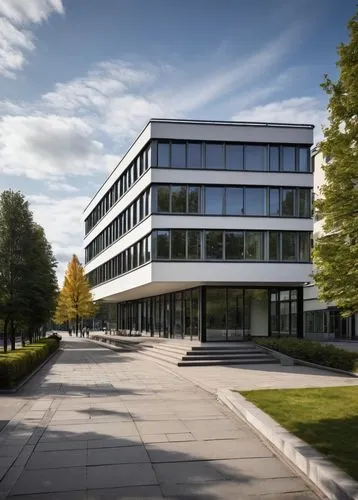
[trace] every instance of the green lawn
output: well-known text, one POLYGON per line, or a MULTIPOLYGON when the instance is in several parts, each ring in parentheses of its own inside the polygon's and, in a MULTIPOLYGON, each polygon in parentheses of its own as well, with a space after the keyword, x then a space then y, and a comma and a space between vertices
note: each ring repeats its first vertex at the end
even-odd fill
POLYGON ((352 477, 358 481, 358 386, 352 387, 343 387, 308 389, 238 391, 246 398, 268 414, 288 430, 320 452, 352 477))

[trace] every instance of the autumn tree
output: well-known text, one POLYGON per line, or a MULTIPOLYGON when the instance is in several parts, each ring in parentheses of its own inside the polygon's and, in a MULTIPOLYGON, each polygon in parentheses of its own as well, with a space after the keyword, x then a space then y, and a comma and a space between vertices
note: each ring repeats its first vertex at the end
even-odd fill
POLYGON ((319 215, 324 217, 323 235, 317 239, 314 251, 315 281, 318 286, 320 298, 328 302, 334 302, 341 310, 343 317, 358 312, 358 11, 348 23, 349 42, 338 47, 339 59, 337 63, 340 72, 338 80, 334 82, 326 75, 322 86, 329 97, 328 111, 329 115, 329 124, 324 130, 324 139, 320 145, 320 150, 329 161, 324 165, 325 181, 316 205, 319 215))
POLYGON ((90 284, 84 272, 84 269, 76 255, 74 255, 68 265, 65 275, 63 287, 58 298, 55 316, 56 322, 75 321, 75 330, 77 335, 80 318, 89 318, 94 316, 96 312, 96 308, 90 288, 90 284))

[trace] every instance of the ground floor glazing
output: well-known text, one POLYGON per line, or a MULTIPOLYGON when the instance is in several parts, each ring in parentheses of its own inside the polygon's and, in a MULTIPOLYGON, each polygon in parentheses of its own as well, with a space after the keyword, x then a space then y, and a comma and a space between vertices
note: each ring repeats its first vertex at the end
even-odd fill
POLYGON ((186 290, 149 297, 133 301, 129 301, 108 305, 108 320, 106 324, 107 328, 116 331, 168 338, 185 338, 204 342, 217 341, 236 341, 255 336, 303 336, 303 288, 280 288, 221 286, 203 286, 186 290))

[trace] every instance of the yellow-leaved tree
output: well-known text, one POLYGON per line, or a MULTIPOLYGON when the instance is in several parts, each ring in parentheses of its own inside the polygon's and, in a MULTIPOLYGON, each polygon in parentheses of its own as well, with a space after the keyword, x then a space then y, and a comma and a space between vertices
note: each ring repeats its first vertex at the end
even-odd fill
POLYGON ((96 313, 97 307, 93 300, 93 297, 90 288, 90 284, 84 272, 84 269, 77 256, 74 254, 69 263, 65 274, 64 283, 58 297, 56 310, 54 319, 56 323, 63 323, 67 321, 75 321, 75 331, 78 335, 79 322, 80 318, 88 318, 93 317, 96 313))

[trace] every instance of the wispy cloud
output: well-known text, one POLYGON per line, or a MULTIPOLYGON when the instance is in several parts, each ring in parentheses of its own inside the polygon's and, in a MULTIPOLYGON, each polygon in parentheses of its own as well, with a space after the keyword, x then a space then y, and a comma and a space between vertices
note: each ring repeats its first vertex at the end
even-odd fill
POLYGON ((28 27, 34 24, 39 24, 46 20, 53 13, 64 13, 64 9, 62 0, 1 0, 0 5, 0 75, 11 78, 15 78, 17 71, 21 70, 26 61, 26 53, 34 51, 35 47, 34 36, 28 27))
POLYGON ((327 114, 322 102, 315 98, 311 97, 298 97, 284 100, 271 102, 264 105, 256 106, 242 110, 231 118, 234 120, 243 121, 282 122, 280 123, 296 123, 311 124, 315 125, 315 137, 318 141, 322 135, 322 124, 327 120, 327 114))

